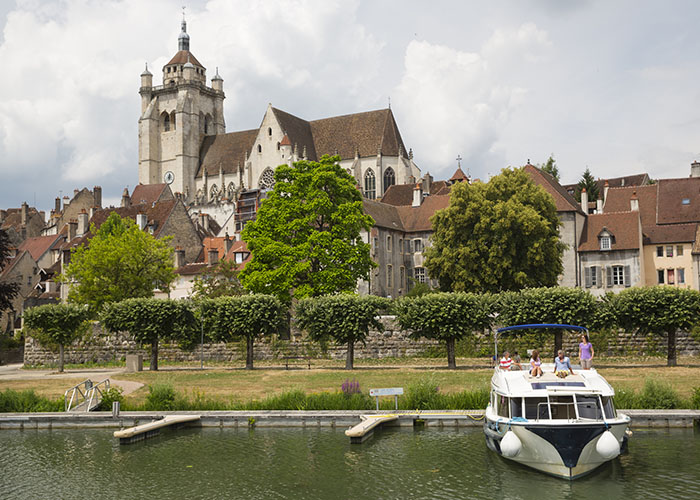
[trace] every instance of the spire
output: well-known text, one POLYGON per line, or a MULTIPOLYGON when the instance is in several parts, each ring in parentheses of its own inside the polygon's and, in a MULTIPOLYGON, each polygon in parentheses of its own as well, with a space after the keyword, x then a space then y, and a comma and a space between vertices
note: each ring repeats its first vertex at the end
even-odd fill
POLYGON ((181 51, 186 50, 184 51, 189 51, 189 36, 186 31, 186 24, 184 8, 183 6, 183 18, 181 24, 181 32, 178 37, 178 50, 181 51))

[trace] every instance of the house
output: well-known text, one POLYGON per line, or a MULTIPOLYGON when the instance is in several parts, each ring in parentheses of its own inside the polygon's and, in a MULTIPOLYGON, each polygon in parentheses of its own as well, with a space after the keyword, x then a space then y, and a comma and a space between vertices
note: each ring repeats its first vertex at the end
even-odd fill
POLYGON ((0 229, 6 231, 11 243, 17 247, 26 239, 33 237, 40 236, 44 226, 44 212, 39 212, 35 207, 29 207, 25 201, 20 208, 9 208, 4 210, 0 210, 0 229))

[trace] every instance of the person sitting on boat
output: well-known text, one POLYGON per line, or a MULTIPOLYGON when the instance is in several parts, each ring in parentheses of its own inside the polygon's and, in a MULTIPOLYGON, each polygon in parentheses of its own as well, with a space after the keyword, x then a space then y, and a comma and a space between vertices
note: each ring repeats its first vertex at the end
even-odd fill
POLYGON ((543 373, 541 366, 541 362, 538 349, 532 352, 532 356, 530 360, 530 375, 540 378, 543 373))
POLYGON ((499 365, 500 369, 505 370, 510 370, 513 364, 513 361, 510 355, 509 351, 505 351, 504 354, 503 358, 501 358, 499 365))
POLYGON ((581 338, 581 342, 579 345, 579 356, 582 369, 587 370, 591 368, 592 364, 592 360, 594 356, 594 350, 592 344, 589 340, 588 335, 583 334, 581 338))
POLYGON ((555 369, 554 367, 554 372, 557 376, 562 378, 566 377, 569 373, 567 373, 567 368, 570 375, 575 375, 571 366, 570 360, 565 354, 563 350, 559 350, 557 356, 554 361, 555 369))
POLYGON ((511 370, 522 370, 521 358, 517 351, 514 351, 513 356, 513 363, 511 367, 511 370))

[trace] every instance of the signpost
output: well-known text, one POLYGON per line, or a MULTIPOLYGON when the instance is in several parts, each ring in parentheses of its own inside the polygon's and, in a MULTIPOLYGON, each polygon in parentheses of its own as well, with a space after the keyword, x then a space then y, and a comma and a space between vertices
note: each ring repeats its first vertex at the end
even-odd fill
POLYGON ((379 409, 379 396, 394 396, 395 402, 395 409, 398 410, 398 395, 403 395, 404 393, 403 388, 381 388, 377 389, 370 389, 370 396, 375 398, 376 402, 376 406, 377 412, 379 409))

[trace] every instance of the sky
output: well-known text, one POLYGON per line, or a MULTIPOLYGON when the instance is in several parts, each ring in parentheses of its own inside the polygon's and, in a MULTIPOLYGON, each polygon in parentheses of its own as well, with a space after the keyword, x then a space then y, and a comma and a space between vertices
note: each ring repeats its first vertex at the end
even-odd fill
POLYGON ((491 1, 333 0, 147 0, 0 0, 0 64, 4 65, 0 82, 0 208, 18 207, 23 201, 49 211, 56 196, 72 195, 75 188, 103 186, 103 204, 117 204, 125 187, 131 191, 138 180, 139 77, 146 63, 160 85, 163 65, 175 54, 184 4, 191 51, 206 68, 209 79, 218 71, 224 80, 226 125, 228 132, 258 127, 268 104, 308 120, 384 108, 390 103, 406 146, 413 149, 416 164, 437 179, 450 178, 460 156, 463 170, 474 178, 487 179, 505 167, 543 163, 553 153, 564 184, 576 182, 587 167, 598 179, 647 172, 653 178, 685 177, 700 154, 700 40, 696 21, 700 18, 700 3, 694 1, 496 0, 491 1))

